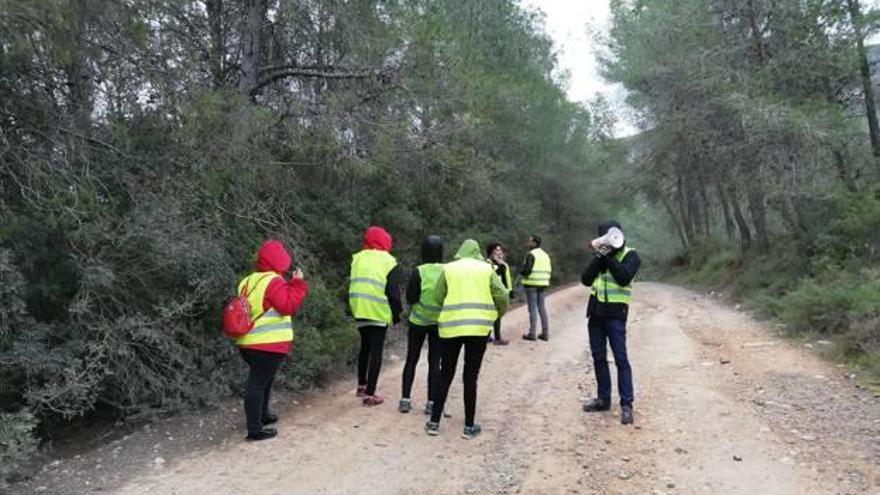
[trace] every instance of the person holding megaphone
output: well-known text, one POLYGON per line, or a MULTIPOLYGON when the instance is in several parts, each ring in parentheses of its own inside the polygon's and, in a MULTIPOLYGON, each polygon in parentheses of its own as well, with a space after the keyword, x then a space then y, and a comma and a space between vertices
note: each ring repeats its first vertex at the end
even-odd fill
POLYGON ((634 398, 632 372, 627 356, 626 343, 626 324, 632 289, 631 285, 641 263, 638 253, 627 246, 621 226, 618 222, 612 220, 601 223, 598 228, 599 237, 591 241, 589 248, 593 254, 581 277, 582 283, 591 288, 587 311, 589 340, 598 390, 597 397, 583 404, 583 410, 587 412, 608 411, 611 404, 611 381, 607 358, 607 345, 610 345, 616 366, 621 410, 621 424, 633 424, 633 412, 632 405, 634 398))

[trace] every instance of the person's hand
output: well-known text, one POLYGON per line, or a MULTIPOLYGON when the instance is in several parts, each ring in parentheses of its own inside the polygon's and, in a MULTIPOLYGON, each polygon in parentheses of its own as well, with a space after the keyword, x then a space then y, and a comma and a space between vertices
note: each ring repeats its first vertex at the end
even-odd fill
POLYGON ((292 273, 291 275, 291 279, 296 280, 302 280, 304 279, 304 275, 300 268, 296 268, 292 273))

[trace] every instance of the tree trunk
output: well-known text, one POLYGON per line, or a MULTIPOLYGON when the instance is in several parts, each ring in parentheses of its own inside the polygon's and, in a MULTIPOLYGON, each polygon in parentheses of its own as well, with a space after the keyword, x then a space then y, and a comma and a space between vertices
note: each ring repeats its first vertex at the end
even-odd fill
POLYGON ((735 184, 733 181, 728 181, 730 203, 732 207, 734 216, 739 232, 741 247, 741 251, 745 252, 749 250, 751 246, 752 237, 751 232, 738 200, 738 196, 735 184))
POLYGON ((876 111, 876 105, 871 77, 871 72, 864 41, 863 23, 864 23, 859 0, 848 0, 848 7, 855 34, 858 52, 865 105, 869 128, 869 136, 873 152, 875 156, 880 156, 880 128, 878 128, 878 119, 876 111))
POLYGON ((72 54, 69 62, 65 67, 66 82, 69 92, 69 104, 72 126, 81 134, 88 135, 91 124, 91 117, 93 109, 93 89, 94 79, 85 47, 88 27, 87 0, 72 0, 70 4, 70 11, 75 13, 76 18, 73 20, 71 29, 69 33, 71 46, 73 47, 72 54))
POLYGON ((747 199, 749 211, 755 227, 755 233, 758 245, 763 250, 769 249, 769 238, 767 230, 765 197, 763 191, 754 181, 748 188, 747 193, 747 199))
POLYGON ((206 5, 210 35, 210 53, 209 68, 211 75, 213 87, 216 89, 222 88, 225 84, 225 56, 226 44, 223 22, 224 7, 223 0, 206 0, 206 5))
POLYGON ((243 100, 253 101, 253 92, 257 89, 259 67, 262 50, 262 24, 266 14, 267 0, 245 0, 246 14, 241 24, 241 52, 240 56, 241 74, 239 81, 239 91, 243 100))
POLYGON ((736 237, 735 226, 731 214, 727 196, 722 185, 718 182, 717 189, 724 219, 726 233, 729 240, 733 241, 736 237))

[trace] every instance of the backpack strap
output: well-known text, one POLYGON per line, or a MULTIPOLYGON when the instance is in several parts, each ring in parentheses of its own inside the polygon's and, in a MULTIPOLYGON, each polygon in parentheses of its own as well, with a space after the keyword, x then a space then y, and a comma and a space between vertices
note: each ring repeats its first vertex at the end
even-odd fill
MULTIPOLYGON (((256 288, 262 281, 268 277, 274 274, 266 274, 259 278, 251 289, 248 288, 248 284, 246 282, 242 292, 242 297, 248 298, 252 288, 256 288)), ((268 310, 263 310, 257 317, 252 320, 254 323, 265 314, 268 310)))

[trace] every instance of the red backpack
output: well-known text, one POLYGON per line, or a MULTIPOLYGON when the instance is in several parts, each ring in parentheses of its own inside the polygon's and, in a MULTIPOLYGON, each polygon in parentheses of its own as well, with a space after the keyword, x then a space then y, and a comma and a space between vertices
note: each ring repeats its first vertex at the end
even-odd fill
MULTIPOLYGON (((256 318, 251 319, 251 306, 248 299, 250 291, 246 283, 241 294, 231 299, 223 308, 222 323, 222 328, 225 335, 231 338, 237 339, 248 333, 253 327, 255 323, 266 311, 261 312, 256 318)), ((254 288, 264 279, 270 275, 264 275, 255 283, 254 288)))

